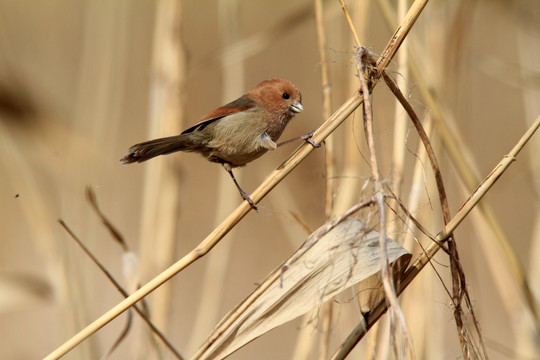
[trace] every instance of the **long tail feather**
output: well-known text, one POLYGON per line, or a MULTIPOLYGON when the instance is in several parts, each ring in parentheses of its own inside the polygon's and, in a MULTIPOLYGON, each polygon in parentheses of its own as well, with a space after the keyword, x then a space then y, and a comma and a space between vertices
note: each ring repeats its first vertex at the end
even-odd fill
POLYGON ((137 144, 133 146, 128 150, 128 154, 120 160, 123 164, 127 164, 137 162, 143 162, 160 155, 168 154, 179 151, 197 151, 200 146, 200 141, 194 141, 192 134, 182 134, 174 136, 156 139, 137 144))

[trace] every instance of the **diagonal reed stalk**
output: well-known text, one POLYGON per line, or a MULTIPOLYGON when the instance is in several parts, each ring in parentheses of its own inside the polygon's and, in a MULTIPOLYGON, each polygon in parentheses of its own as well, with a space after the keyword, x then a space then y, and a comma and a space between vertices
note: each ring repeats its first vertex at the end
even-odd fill
MULTIPOLYGON (((177 95, 176 89, 181 89, 184 82, 186 58, 185 51, 177 29, 181 28, 184 19, 181 2, 167 0, 157 2, 151 69, 149 121, 148 138, 155 138, 180 132, 183 121, 183 98, 177 95)), ((171 262, 174 251, 178 223, 177 219, 180 211, 177 199, 180 194, 177 173, 171 163, 175 160, 168 157, 165 161, 148 163, 145 169, 142 199, 139 250, 142 274, 155 274, 171 262)), ((171 296, 171 289, 168 283, 149 303, 149 310, 156 325, 166 329, 169 319, 171 296)), ((156 349, 149 348, 144 340, 137 343, 136 353, 144 353, 148 360, 157 359, 156 349)), ((147 332, 140 335, 147 338, 147 332)))
MULTIPOLYGON (((219 310, 222 303, 222 298, 214 294, 222 294, 226 286, 227 268, 230 264, 232 253, 232 242, 227 242, 221 246, 219 254, 215 253, 211 254, 206 261, 204 273, 201 283, 200 301, 196 311, 196 315, 190 334, 189 344, 186 353, 194 353, 199 346, 200 340, 204 339, 209 329, 212 329, 215 323, 219 318, 219 310)), ((226 103, 244 90, 246 50, 233 56, 221 56, 222 84, 222 103, 226 103)), ((240 23, 240 0, 219 0, 217 3, 219 16, 218 21, 220 28, 221 41, 227 49, 240 41, 241 28, 240 23)), ((218 169, 217 183, 218 189, 215 203, 214 224, 218 225, 223 218, 234 208, 237 192, 225 191, 230 185, 230 177, 227 172, 218 169)), ((234 174, 238 181, 242 184, 242 172, 234 174)))
MULTIPOLYGON (((371 102, 368 96, 363 105, 364 125, 364 130, 370 154, 370 165, 374 182, 375 197, 377 201, 380 237, 381 265, 381 277, 387 304, 394 310, 390 319, 390 325, 394 327, 394 319, 398 320, 399 326, 404 336, 411 354, 414 359, 414 351, 412 341, 406 325, 404 315, 397 299, 397 295, 389 268, 384 239, 386 235, 386 218, 384 208, 384 197, 376 153, 376 149, 373 137, 373 124, 371 102)), ((360 42, 345 3, 340 0, 342 8, 358 48, 357 55, 357 72, 363 94, 369 94, 374 86, 373 82, 368 85, 366 79, 371 76, 367 68, 371 63, 370 55, 366 49, 360 46, 360 42)), ((395 41, 403 42, 411 27, 399 26, 381 56, 375 63, 375 72, 369 81, 375 81, 385 74, 385 69, 390 60, 395 54, 396 49, 392 49, 391 44, 395 41)), ((433 154, 430 158, 434 167, 442 207, 446 223, 449 219, 449 212, 445 193, 439 169, 433 154)), ((416 1, 411 7, 405 16, 404 24, 414 23, 427 2, 416 1)), ((399 351, 395 339, 392 342, 395 357, 399 357, 399 351)), ((425 140, 426 149, 431 150, 429 142, 425 140)), ((393 331, 390 336, 395 336, 393 331)))
MULTIPOLYGON (((59 219, 58 221, 75 242, 79 245, 84 252, 109 280, 122 295, 126 298, 130 295, 129 294, 90 250, 86 246, 63 220, 59 219)), ((156 327, 143 309, 137 305, 133 305, 134 309, 154 333, 175 356, 178 359, 183 359, 180 353, 176 350, 174 346, 160 330, 156 327)))
MULTIPOLYGON (((456 123, 443 108, 435 93, 430 90, 430 86, 427 82, 415 58, 411 52, 409 64, 412 77, 422 86, 416 86, 427 108, 429 108, 438 134, 445 148, 461 179, 469 191, 473 191, 480 180, 473 156, 458 134, 456 123)), ((537 330, 540 329, 540 308, 536 301, 526 276, 525 270, 498 219, 493 208, 489 202, 481 202, 478 206, 481 215, 488 224, 496 242, 507 263, 505 268, 514 279, 515 283, 519 285, 523 299, 531 314, 537 330)), ((387 23, 392 26, 397 23, 397 19, 388 0, 379 0, 378 3, 387 23)), ((411 51, 416 42, 411 38, 411 51)), ((495 271, 501 271, 500 267, 495 271)))
MULTIPOLYGON (((57 359, 64 355, 108 323, 191 264, 206 254, 250 211, 251 207, 248 202, 244 201, 193 250, 154 278, 130 296, 116 305, 52 352, 45 359, 57 359)), ((305 143, 294 151, 292 155, 266 178, 264 182, 250 195, 255 204, 259 202, 302 161, 314 150, 312 145, 305 143)), ((380 75, 390 62, 426 4, 428 0, 417 0, 413 4, 403 22, 398 28, 390 40, 377 62, 378 75, 380 75)), ((316 143, 321 143, 363 103, 363 97, 359 92, 355 92, 338 110, 315 131, 312 138, 316 143)))
MULTIPOLYGON (((473 342, 464 327, 464 315, 462 309, 462 301, 464 299, 469 310, 484 354, 484 358, 487 358, 486 352, 480 332, 477 326, 477 322, 467 289, 465 277, 460 261, 454 237, 450 236, 447 243, 449 253, 453 287, 453 293, 452 297, 454 309, 454 315, 459 339, 462 346, 462 353, 467 360, 471 354, 471 349, 475 349, 473 342)), ((441 173, 433 149, 425 131, 418 117, 397 86, 388 75, 385 71, 383 75, 385 82, 405 109, 412 121, 419 135, 428 156, 434 175, 441 203, 445 225, 450 221, 450 212, 441 173)))
MULTIPOLYGON (((465 202, 455 216, 446 224, 444 229, 437 235, 436 241, 430 244, 421 255, 408 269, 401 280, 396 287, 398 295, 403 291, 429 262, 432 257, 438 252, 441 247, 441 242, 449 238, 457 227, 478 203, 510 165, 515 161, 516 157, 540 126, 540 115, 531 127, 524 134, 509 153, 499 162, 485 180, 480 183, 476 189, 465 202)), ((337 350, 331 359, 343 359, 354 347, 359 341, 387 310, 387 303, 383 300, 373 308, 368 317, 357 326, 337 350)))
MULTIPOLYGON (((104 314, 48 355, 45 359, 57 359, 65 354, 109 322, 178 273, 210 251, 252 208, 245 200, 193 250, 154 278, 131 295, 104 314)), ((263 182, 251 195, 252 200, 257 204, 304 159, 313 151, 313 147, 306 143, 300 147, 263 182)), ((312 139, 320 143, 330 134, 361 104, 363 99, 361 94, 355 92, 314 134, 312 139)))

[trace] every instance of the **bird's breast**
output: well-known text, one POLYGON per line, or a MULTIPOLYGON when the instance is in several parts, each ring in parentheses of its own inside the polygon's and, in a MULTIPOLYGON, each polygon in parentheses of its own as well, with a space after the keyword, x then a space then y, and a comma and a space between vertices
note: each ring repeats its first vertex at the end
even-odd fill
POLYGON ((249 162, 254 160, 259 157, 268 150, 260 147, 260 138, 268 129, 265 113, 257 110, 248 110, 239 113, 227 116, 217 121, 213 127, 208 129, 212 134, 212 139, 207 146, 211 150, 209 160, 216 161, 222 160, 234 166, 242 166, 249 162))

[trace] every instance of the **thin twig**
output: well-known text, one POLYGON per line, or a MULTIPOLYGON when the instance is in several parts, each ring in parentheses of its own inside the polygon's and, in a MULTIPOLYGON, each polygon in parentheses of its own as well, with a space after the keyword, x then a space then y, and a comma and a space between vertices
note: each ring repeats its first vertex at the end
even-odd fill
MULTIPOLYGON (((57 359, 65 354, 123 312, 188 266, 203 256, 209 251, 250 211, 251 207, 248 202, 244 201, 193 250, 154 278, 127 298, 102 315, 48 355, 45 360, 57 359)), ((303 144, 282 164, 271 174, 264 181, 251 195, 251 199, 256 203, 260 201, 304 159, 313 151, 314 147, 309 144, 303 144)), ((321 125, 313 135, 313 141, 320 144, 360 105, 363 101, 363 97, 359 92, 355 92, 332 116, 321 125)), ((388 44, 384 52, 385 56, 377 62, 379 71, 384 70, 401 44, 405 35, 413 25, 421 10, 428 0, 416 0, 412 8, 416 15, 407 16, 406 21, 388 44)))
MULTIPOLYGON (((105 275, 109 280, 122 295, 126 298, 130 295, 128 293, 119 283, 97 258, 75 234, 62 219, 58 219, 58 221, 61 225, 71 237, 81 248, 86 254, 96 265, 105 275)), ((168 340, 165 336, 152 322, 147 316, 145 312, 138 307, 138 305, 134 305, 133 307, 138 314, 142 317, 145 322, 151 329, 163 342, 168 349, 179 359, 184 359, 180 354, 168 340)))
MULTIPOLYGON (((479 185, 477 189, 462 206, 458 212, 454 217, 437 236, 437 241, 445 241, 453 232, 466 216, 479 202, 484 195, 489 191, 491 187, 508 168, 522 149, 531 138, 540 126, 540 115, 534 123, 525 133, 509 153, 504 157, 483 182, 479 185)), ((373 307, 366 319, 362 319, 336 351, 331 359, 342 359, 346 356, 388 309, 386 302, 383 300, 373 307)), ((407 270, 398 284, 396 284, 396 289, 398 296, 409 285, 441 247, 436 243, 431 243, 426 249, 407 270)))
MULTIPOLYGON (((252 209, 249 203, 245 200, 193 250, 133 293, 76 334, 48 355, 45 360, 58 359, 115 318, 191 264, 205 255, 252 209)), ((292 155, 273 172, 264 181, 251 195, 252 200, 256 203, 260 201, 304 159, 315 149, 312 145, 305 143, 295 150, 292 155)), ((317 129, 312 138, 315 142, 320 143, 338 127, 363 101, 362 95, 357 92, 352 95, 330 118, 317 129)))
MULTIPOLYGON (((408 220, 412 223, 427 237, 440 247, 441 250, 450 255, 448 251, 444 246, 444 243, 437 242, 434 237, 430 235, 427 231, 413 215, 409 211, 409 210, 401 200, 393 196, 392 199, 397 203, 398 203, 401 209, 406 215, 408 220)), ((444 281, 438 271, 434 264, 430 261, 432 268, 439 279, 449 298, 453 297, 452 296, 444 281)), ((426 248, 419 242, 416 243, 420 248, 422 252, 426 253, 426 248)), ((397 215, 397 210, 396 210, 389 206, 392 211, 397 215)))
POLYGON ((450 221, 450 215, 448 211, 448 202, 445 189, 437 159, 428 137, 418 117, 411 106, 395 83, 388 75, 385 71, 382 74, 387 85, 407 112, 417 131, 426 151, 434 174, 439 195, 440 202, 443 209, 447 209, 445 216, 445 221, 450 221))
MULTIPOLYGON (((474 166, 474 157, 459 137, 456 125, 451 116, 445 113, 435 94, 426 83, 420 68, 412 55, 409 62, 411 69, 412 77, 421 85, 416 87, 420 93, 424 103, 429 110, 437 128, 437 132, 443 144, 447 150, 450 158, 460 177, 464 182, 468 190, 472 191, 481 180, 477 170, 474 166)), ((519 285, 526 305, 533 316, 536 329, 540 332, 540 308, 533 294, 526 276, 526 272, 502 227, 497 219, 494 210, 485 200, 478 205, 480 213, 487 223, 494 235, 493 237, 504 255, 511 275, 519 285)), ((388 0, 379 0, 378 3, 386 20, 390 27, 396 26, 397 20, 388 0)))
POLYGON ((101 210, 98 204, 96 195, 93 189, 88 185, 85 190, 85 193, 87 200, 90 204, 95 212, 109 232, 114 240, 118 242, 124 251, 128 251, 127 245, 123 237, 118 229, 112 224, 101 210))
POLYGON ((345 0, 339 0, 340 3, 345 16, 350 29, 355 41, 356 46, 359 47, 361 46, 360 41, 351 18, 350 14, 344 1, 345 0))
MULTIPOLYGON (((386 298, 395 315, 397 316, 400 326, 408 344, 412 356, 414 359, 414 348, 406 324, 404 316, 398 301, 393 279, 392 270, 389 265, 386 247, 386 217, 385 212, 383 188, 377 162, 376 149, 373 134, 373 124, 371 102, 369 95, 369 88, 364 74, 370 74, 367 70, 371 65, 369 60, 370 56, 365 48, 359 48, 357 57, 358 77, 360 81, 362 90, 365 96, 364 103, 364 124, 367 142, 370 155, 370 164, 374 181, 375 198, 378 207, 379 217, 379 243, 381 254, 381 277, 386 298)), ((401 358, 398 354, 398 347, 394 338, 392 342, 395 358, 401 358)), ((394 317, 392 316, 390 320, 392 327, 394 317)), ((394 337, 394 332, 391 330, 391 336, 394 337)))
MULTIPOLYGON (((451 236, 448 240, 448 246, 450 253, 450 263, 452 276, 454 315, 462 350, 463 355, 467 360, 471 351, 469 348, 473 342, 468 339, 467 333, 464 330, 463 312, 461 307, 462 299, 467 297, 467 303, 470 303, 469 295, 467 290, 465 276, 460 263, 456 244, 454 239, 451 236)), ((431 144, 423 127, 419 119, 409 103, 400 90, 386 72, 383 72, 383 77, 388 86, 405 109, 409 115, 423 143, 431 165, 435 178, 444 219, 446 225, 451 219, 446 193, 439 166, 431 144)), ((477 322, 472 308, 469 308, 475 324, 477 322)), ((482 337, 478 331, 478 335, 483 345, 482 337)), ((483 352, 486 354, 485 347, 483 352)))

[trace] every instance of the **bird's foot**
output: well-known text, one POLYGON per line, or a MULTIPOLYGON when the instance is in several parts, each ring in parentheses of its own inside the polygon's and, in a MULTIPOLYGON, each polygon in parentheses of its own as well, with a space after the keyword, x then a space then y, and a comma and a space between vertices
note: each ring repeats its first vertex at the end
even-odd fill
POLYGON ((300 139, 300 140, 304 140, 310 144, 315 148, 320 148, 321 146, 321 144, 314 141, 313 141, 312 137, 315 132, 315 130, 314 130, 309 133, 301 136, 300 139))
POLYGON ((309 133, 303 135, 277 144, 277 147, 288 144, 292 142, 299 141, 305 141, 312 145, 314 148, 318 148, 322 145, 313 141, 312 137, 315 132, 315 130, 314 130, 309 133))
POLYGON ((250 197, 248 193, 247 193, 242 190, 240 193, 243 199, 247 201, 251 207, 251 208, 257 212, 258 212, 258 208, 250 197))

